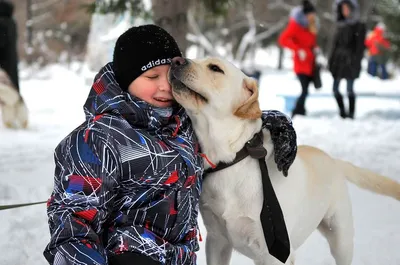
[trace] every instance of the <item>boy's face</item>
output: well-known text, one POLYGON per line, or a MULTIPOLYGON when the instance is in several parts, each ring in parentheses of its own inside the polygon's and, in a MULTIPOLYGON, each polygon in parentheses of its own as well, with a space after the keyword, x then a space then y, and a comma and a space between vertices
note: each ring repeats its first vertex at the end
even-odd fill
POLYGON ((130 84, 128 88, 128 92, 133 95, 141 99, 154 106, 159 107, 169 107, 173 104, 174 100, 172 94, 171 86, 168 81, 168 72, 171 65, 162 65, 150 69, 143 73, 130 84))

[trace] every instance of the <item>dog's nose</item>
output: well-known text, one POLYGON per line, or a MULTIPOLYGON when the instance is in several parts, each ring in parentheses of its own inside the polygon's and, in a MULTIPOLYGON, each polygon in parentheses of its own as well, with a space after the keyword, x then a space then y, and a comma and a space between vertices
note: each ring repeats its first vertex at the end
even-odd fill
POLYGON ((187 61, 185 61, 187 60, 181 57, 174 57, 172 60, 172 66, 180 66, 186 64, 187 61))

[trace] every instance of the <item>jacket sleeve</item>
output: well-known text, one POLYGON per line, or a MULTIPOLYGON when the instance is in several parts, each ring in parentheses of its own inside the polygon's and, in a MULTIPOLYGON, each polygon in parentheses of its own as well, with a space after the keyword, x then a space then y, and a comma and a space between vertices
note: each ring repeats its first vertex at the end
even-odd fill
POLYGON ((296 43, 295 39, 296 33, 295 22, 291 20, 289 20, 289 22, 287 26, 284 30, 280 35, 278 39, 278 42, 280 46, 296 51, 300 48, 298 44, 296 43))
POLYGON ((364 23, 359 23, 355 33, 354 34, 355 38, 354 39, 354 55, 357 62, 361 63, 362 57, 363 59, 365 49, 366 27, 364 23))
POLYGON ((119 162, 110 138, 102 132, 85 129, 77 129, 58 145, 55 152, 55 170, 54 189, 48 203, 47 213, 51 237, 50 242, 44 251, 44 255, 50 264, 63 265, 79 264, 84 265, 107 265, 107 257, 101 241, 102 228, 113 206, 113 201, 116 194, 116 190, 119 186, 118 175, 119 162))
POLYGON ((282 171, 285 177, 288 175, 288 171, 290 167, 294 161, 296 157, 297 151, 297 136, 291 120, 288 116, 283 113, 273 110, 268 111, 263 111, 262 115, 262 119, 263 127, 270 131, 271 137, 274 147, 274 159, 279 171, 282 171))
POLYGON ((387 39, 383 38, 381 39, 377 42, 377 47, 380 52, 384 52, 390 50, 391 45, 389 41, 387 39))
POLYGON ((373 37, 374 33, 373 32, 369 34, 366 37, 364 44, 366 47, 370 49, 373 43, 373 37))

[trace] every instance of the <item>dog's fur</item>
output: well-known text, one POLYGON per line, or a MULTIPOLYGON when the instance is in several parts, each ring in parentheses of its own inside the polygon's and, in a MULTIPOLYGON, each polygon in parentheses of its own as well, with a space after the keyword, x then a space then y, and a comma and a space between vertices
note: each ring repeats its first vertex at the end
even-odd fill
POLYGON ((28 110, 23 99, 14 86, 6 72, 0 68, 0 104, 2 116, 3 123, 5 127, 17 129, 22 128, 27 128, 28 122, 28 110))
MULTIPOLYGON (((294 252, 316 228, 328 239, 331 252, 338 265, 351 265, 353 253, 353 238, 354 234, 351 204, 347 186, 347 180, 362 188, 400 200, 400 184, 393 180, 338 159, 334 159, 324 152, 311 146, 299 146, 297 156, 289 171, 288 177, 284 177, 278 170, 273 158, 273 144, 268 131, 264 130, 264 145, 268 151, 266 159, 272 183, 283 211, 291 243, 291 254, 286 264, 294 264, 294 252)), ((236 154, 252 136, 261 129, 261 113, 258 101, 258 88, 256 82, 246 76, 238 69, 228 62, 215 58, 199 60, 187 60, 173 63, 169 76, 175 98, 187 111, 192 121, 196 133, 199 139, 202 151, 212 163, 229 162, 233 160, 236 154)), ((255 264, 282 264, 269 254, 263 235, 260 219, 263 198, 261 176, 257 160, 248 157, 240 162, 228 168, 211 174, 205 178, 200 203, 200 210, 207 230, 206 255, 208 265, 228 265, 233 248, 254 260, 255 264)), ((205 161, 206 169, 210 163, 205 161)))

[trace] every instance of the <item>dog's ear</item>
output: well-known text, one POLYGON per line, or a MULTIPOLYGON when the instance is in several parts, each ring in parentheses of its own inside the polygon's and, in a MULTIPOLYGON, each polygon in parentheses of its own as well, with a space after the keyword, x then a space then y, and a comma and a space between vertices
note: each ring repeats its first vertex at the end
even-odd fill
POLYGON ((261 117, 262 113, 259 105, 258 98, 258 87, 257 83, 255 79, 246 77, 243 81, 243 87, 246 91, 248 93, 251 95, 247 100, 234 111, 234 115, 244 119, 257 119, 261 117))

